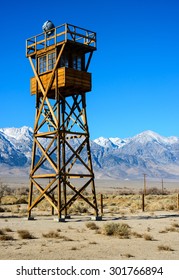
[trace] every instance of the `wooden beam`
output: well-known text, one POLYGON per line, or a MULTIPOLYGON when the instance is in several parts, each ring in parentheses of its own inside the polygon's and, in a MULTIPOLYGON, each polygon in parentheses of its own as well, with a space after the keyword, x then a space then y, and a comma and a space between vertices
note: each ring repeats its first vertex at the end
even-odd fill
MULTIPOLYGON (((50 197, 45 193, 44 194, 45 198, 48 200, 52 207, 53 206, 57 211, 58 213, 58 209, 50 197)), ((32 179, 33 184, 35 185, 40 192, 44 190, 43 189, 36 181, 32 179)), ((28 209, 29 212, 32 208, 32 207, 31 205, 28 209)))
POLYGON ((54 162, 49 156, 47 153, 48 150, 47 149, 45 150, 41 144, 40 144, 36 138, 34 138, 34 142, 35 141, 37 145, 40 149, 41 150, 43 155, 45 156, 47 160, 55 171, 56 171, 56 174, 58 172, 57 167, 54 162))
POLYGON ((30 208, 31 209, 37 205, 39 201, 42 197, 47 191, 54 183, 56 180, 56 178, 50 182, 45 189, 42 190, 41 188, 40 191, 41 192, 39 196, 37 197, 33 203, 30 208))

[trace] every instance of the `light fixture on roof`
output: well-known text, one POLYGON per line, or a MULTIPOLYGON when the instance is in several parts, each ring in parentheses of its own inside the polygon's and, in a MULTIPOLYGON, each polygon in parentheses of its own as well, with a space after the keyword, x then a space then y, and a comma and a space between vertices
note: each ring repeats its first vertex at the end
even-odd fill
POLYGON ((54 33, 54 29, 55 27, 53 23, 51 23, 53 22, 49 20, 47 21, 43 24, 42 28, 45 33, 47 33, 48 36, 52 35, 54 33))

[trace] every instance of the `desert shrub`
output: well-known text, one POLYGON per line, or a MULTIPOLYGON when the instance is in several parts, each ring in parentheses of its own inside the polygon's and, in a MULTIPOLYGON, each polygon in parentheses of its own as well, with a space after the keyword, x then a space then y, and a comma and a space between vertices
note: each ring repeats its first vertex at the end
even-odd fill
POLYGON ((158 248, 159 251, 174 251, 172 248, 166 245, 159 245, 158 248))
POLYGON ((69 213, 75 212, 76 213, 86 213, 90 210, 89 209, 88 205, 85 205, 81 202, 77 202, 76 204, 75 202, 71 208, 70 206, 69 213))
POLYGON ((90 241, 89 243, 90 245, 94 245, 99 244, 95 241, 90 241))
POLYGON ((133 258, 134 256, 129 253, 127 253, 123 255, 127 258, 133 258))
POLYGON ((172 227, 177 228, 179 228, 179 224, 174 222, 173 224, 172 222, 172 227))
POLYGON ((3 229, 5 232, 13 232, 12 229, 11 229, 7 227, 3 229))
POLYGON ((1 199, 1 203, 5 205, 12 205, 16 204, 17 198, 15 196, 11 195, 4 195, 1 199))
POLYGON ((136 232, 132 232, 132 235, 137 238, 142 238, 144 236, 141 234, 136 232))
POLYGON ((19 230, 17 231, 21 239, 34 239, 35 237, 27 230, 19 230))
POLYGON ((1 207, 0 206, 0 211, 1 213, 5 212, 5 209, 1 207))
POLYGON ((59 238, 64 240, 65 241, 72 241, 74 240, 66 236, 60 235, 59 238))
POLYGON ((129 238, 130 232, 131 234, 130 227, 128 224, 122 223, 108 223, 104 225, 102 232, 105 235, 112 236, 116 236, 122 238, 129 238))
MULTIPOLYGON (((166 195, 170 193, 165 189, 163 190, 156 187, 151 187, 153 188, 147 188, 146 193, 146 195, 151 195, 149 194, 154 195, 166 195)), ((144 193, 143 192, 143 190, 139 192, 141 193, 140 194, 144 193)))
POLYGON ((15 189, 14 190, 14 194, 16 195, 20 195, 20 196, 24 195, 27 196, 28 194, 28 190, 29 192, 28 188, 24 187, 20 187, 15 189))
POLYGON ((165 231, 166 229, 166 232, 178 232, 178 229, 176 227, 170 226, 172 227, 166 227, 165 231))
POLYGON ((169 205, 166 205, 166 210, 175 210, 175 205, 171 204, 167 204, 169 205))
POLYGON ((0 228, 0 235, 4 235, 4 230, 1 230, 0 228))
POLYGON ((27 204, 28 202, 27 203, 27 198, 23 197, 20 197, 20 198, 16 200, 16 204, 27 204))
POLYGON ((48 238, 60 238, 60 236, 58 232, 50 231, 49 233, 43 234, 42 235, 43 237, 48 238))
POLYGON ((70 249, 73 250, 77 250, 77 247, 74 247, 74 246, 70 249))
POLYGON ((143 238, 148 241, 150 241, 154 240, 152 236, 150 234, 146 233, 144 235, 143 233, 143 238))
POLYGON ((88 222, 87 224, 86 222, 86 227, 93 230, 97 230, 100 228, 93 222, 88 222))
POLYGON ((0 235, 0 240, 3 241, 14 240, 14 238, 12 236, 8 235, 0 235))
POLYGON ((0 181, 0 204, 1 202, 3 197, 7 195, 10 195, 12 193, 12 189, 10 188, 6 185, 0 181))

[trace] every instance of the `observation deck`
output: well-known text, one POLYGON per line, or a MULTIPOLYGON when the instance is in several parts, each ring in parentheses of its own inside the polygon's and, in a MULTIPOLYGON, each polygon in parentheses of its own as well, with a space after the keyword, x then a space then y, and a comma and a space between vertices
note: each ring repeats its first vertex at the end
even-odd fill
POLYGON ((46 32, 41 33, 26 40, 26 56, 32 62, 33 59, 34 68, 36 72, 35 76, 31 78, 30 89, 32 95, 37 94, 42 97, 42 88, 47 89, 50 81, 51 87, 48 90, 47 97, 55 99, 55 91, 59 90, 65 96, 69 96, 78 93, 87 92, 91 91, 92 86, 91 83, 91 73, 87 72, 91 60, 92 54, 96 49, 96 33, 86 29, 69 24, 63 24, 50 30, 50 35, 46 32), (50 79, 55 67, 55 75, 51 84, 50 79), (38 78, 42 84, 40 88, 39 86, 38 78))
POLYGON ((61 25, 54 28, 53 29, 53 34, 49 35, 45 32, 42 33, 32 37, 26 40, 26 57, 30 57, 34 58, 36 54, 38 54, 51 48, 62 44, 66 42, 73 43, 79 48, 83 46, 83 51, 87 53, 91 51, 96 50, 96 33, 92 31, 82 28, 78 27, 74 25, 66 23, 61 25))

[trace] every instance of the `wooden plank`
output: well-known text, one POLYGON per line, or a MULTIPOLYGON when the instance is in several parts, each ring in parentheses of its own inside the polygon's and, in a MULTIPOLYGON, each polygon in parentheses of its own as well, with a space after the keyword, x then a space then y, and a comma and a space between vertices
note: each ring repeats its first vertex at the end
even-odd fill
POLYGON ((41 137, 48 138, 44 136, 49 136, 49 135, 53 136, 53 139, 55 134, 56 136, 57 130, 53 130, 55 131, 50 131, 39 133, 34 134, 35 137, 41 137))
POLYGON ((36 179, 39 178, 37 179, 44 178, 56 178, 56 174, 50 173, 52 174, 45 173, 47 174, 41 174, 33 175, 32 178, 36 179))
POLYGON ((91 174, 74 174, 66 173, 66 177, 71 178, 87 178, 91 177, 92 179, 93 175, 91 174))
MULTIPOLYGON (((73 87, 74 90, 78 90, 80 89, 84 91, 84 92, 92 90, 91 89, 91 73, 80 71, 63 67, 58 69, 58 87, 64 89, 62 88, 69 87, 73 87)), ((45 90, 46 90, 48 84, 51 76, 51 72, 39 76, 42 84, 45 90)), ((37 90, 37 86, 36 79, 34 76, 32 79, 31 77, 31 94, 36 94, 37 90)), ((53 83, 52 82, 51 90, 54 90, 55 88, 55 79, 53 83)), ((38 86, 38 91, 40 94, 41 90, 38 86)))

